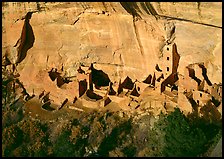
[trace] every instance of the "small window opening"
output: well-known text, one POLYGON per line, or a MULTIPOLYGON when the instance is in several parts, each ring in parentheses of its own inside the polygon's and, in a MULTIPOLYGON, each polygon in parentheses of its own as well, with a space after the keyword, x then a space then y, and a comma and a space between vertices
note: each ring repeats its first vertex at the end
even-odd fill
POLYGON ((167 51, 169 51, 169 47, 167 47, 167 51))
POLYGON ((202 97, 202 93, 200 93, 200 97, 202 97))
POLYGON ((168 62, 169 61, 169 57, 167 57, 168 62))
POLYGON ((169 67, 167 67, 167 71, 169 71, 169 67))
POLYGON ((197 100, 197 104, 199 105, 199 100, 197 100))

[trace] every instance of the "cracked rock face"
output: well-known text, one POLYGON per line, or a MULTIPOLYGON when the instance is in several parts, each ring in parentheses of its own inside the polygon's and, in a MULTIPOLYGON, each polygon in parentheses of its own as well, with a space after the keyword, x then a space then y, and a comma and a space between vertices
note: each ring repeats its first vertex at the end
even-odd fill
POLYGON ((153 74, 154 69, 163 54, 164 47, 169 43, 175 42, 180 56, 179 65, 177 72, 184 75, 184 68, 190 64, 203 62, 207 70, 207 74, 212 83, 222 83, 222 33, 221 16, 222 8, 221 3, 209 3, 204 2, 194 3, 176 3, 150 2, 122 3, 96 2, 92 3, 86 2, 57 2, 53 3, 41 2, 10 3, 3 2, 3 10, 2 21, 3 27, 2 54, 7 56, 12 63, 18 62, 18 51, 22 46, 27 51, 25 56, 17 65, 17 70, 20 75, 20 79, 29 94, 33 92, 38 95, 44 90, 50 94, 57 104, 62 104, 66 97, 70 103, 73 101, 75 96, 78 96, 78 83, 73 80, 61 88, 57 88, 56 81, 51 80, 48 73, 52 68, 56 68, 63 77, 73 77, 77 76, 77 70, 80 65, 89 67, 91 63, 95 62, 95 67, 102 70, 107 73, 111 81, 118 83, 120 79, 125 79, 128 75, 132 80, 144 81, 149 74, 153 74), (32 16, 29 20, 29 28, 32 29, 35 40, 32 45, 26 46, 30 42, 29 32, 25 39, 23 37, 24 32, 28 32, 23 30, 26 20, 25 15, 29 12, 33 12, 32 16), (16 44, 20 38, 22 42, 17 47, 16 44))

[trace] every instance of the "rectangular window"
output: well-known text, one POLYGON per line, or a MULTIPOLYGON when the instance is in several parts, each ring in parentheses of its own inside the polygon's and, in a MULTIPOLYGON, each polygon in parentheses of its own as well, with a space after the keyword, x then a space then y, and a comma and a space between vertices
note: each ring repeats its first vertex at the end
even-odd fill
POLYGON ((200 97, 202 97, 202 93, 200 93, 200 97))
POLYGON ((167 67, 167 71, 169 71, 169 67, 167 67))
POLYGON ((168 62, 169 61, 169 57, 167 57, 168 62))

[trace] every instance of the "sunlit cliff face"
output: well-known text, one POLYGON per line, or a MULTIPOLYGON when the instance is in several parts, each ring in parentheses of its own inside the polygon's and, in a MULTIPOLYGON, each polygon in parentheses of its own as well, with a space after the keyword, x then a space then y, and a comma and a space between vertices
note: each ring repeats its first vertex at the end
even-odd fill
POLYGON ((113 3, 107 2, 63 2, 47 3, 43 2, 17 3, 8 3, 4 2, 2 11, 3 33, 2 49, 3 53, 12 63, 16 65, 16 70, 20 75, 19 79, 23 84, 28 93, 38 95, 45 91, 50 93, 49 97, 55 104, 60 105, 66 101, 72 103, 75 97, 79 97, 79 82, 85 79, 89 82, 89 74, 82 74, 77 71, 79 68, 86 69, 93 63, 95 68, 106 73, 111 82, 114 83, 113 87, 117 91, 119 81, 123 82, 128 75, 133 81, 145 81, 150 74, 155 83, 154 86, 160 88, 177 81, 176 75, 189 76, 185 73, 188 66, 193 64, 201 64, 206 70, 203 76, 207 78, 212 84, 218 84, 222 83, 222 69, 221 56, 222 47, 221 3, 191 2, 193 3, 180 2, 176 3, 150 2, 117 2, 113 3), (51 80, 49 73, 54 68, 60 74, 55 81, 51 80), (173 56, 172 49, 175 44, 177 56, 173 56), (171 82, 166 83, 168 77, 172 78, 171 82), (157 72, 156 65, 160 71, 157 72), (157 80, 160 76, 161 80, 157 80))

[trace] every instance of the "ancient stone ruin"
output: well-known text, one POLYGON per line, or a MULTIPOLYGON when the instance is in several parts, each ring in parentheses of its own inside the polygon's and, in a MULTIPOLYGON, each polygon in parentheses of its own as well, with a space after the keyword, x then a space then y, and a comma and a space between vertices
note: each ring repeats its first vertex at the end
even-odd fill
MULTIPOLYGON (((3 63, 5 68, 10 69, 19 74, 17 83, 23 90, 24 99, 28 101, 32 100, 39 102, 40 107, 47 111, 60 111, 64 109, 74 108, 78 105, 97 110, 112 110, 116 108, 131 112, 138 111, 144 111, 144 107, 150 107, 157 116, 161 111, 167 113, 178 107, 186 114, 197 111, 203 115, 203 107, 208 105, 213 108, 217 113, 221 113, 222 105, 221 52, 221 26, 220 19, 212 21, 200 12, 201 17, 194 17, 187 13, 179 17, 178 12, 183 9, 177 4, 175 13, 169 11, 165 6, 160 6, 158 2, 147 3, 147 7, 140 3, 106 3, 88 4, 85 8, 81 3, 67 4, 68 10, 62 6, 62 10, 57 10, 57 4, 45 4, 41 2, 42 8, 36 9, 34 3, 24 3, 26 10, 22 10, 18 5, 16 10, 9 4, 3 7, 3 11, 9 9, 8 13, 3 15, 3 63)), ((189 7, 197 12, 193 2, 189 7)), ((206 5, 202 6, 201 10, 207 10, 206 5)), ((218 4, 214 3, 213 9, 218 4)))

